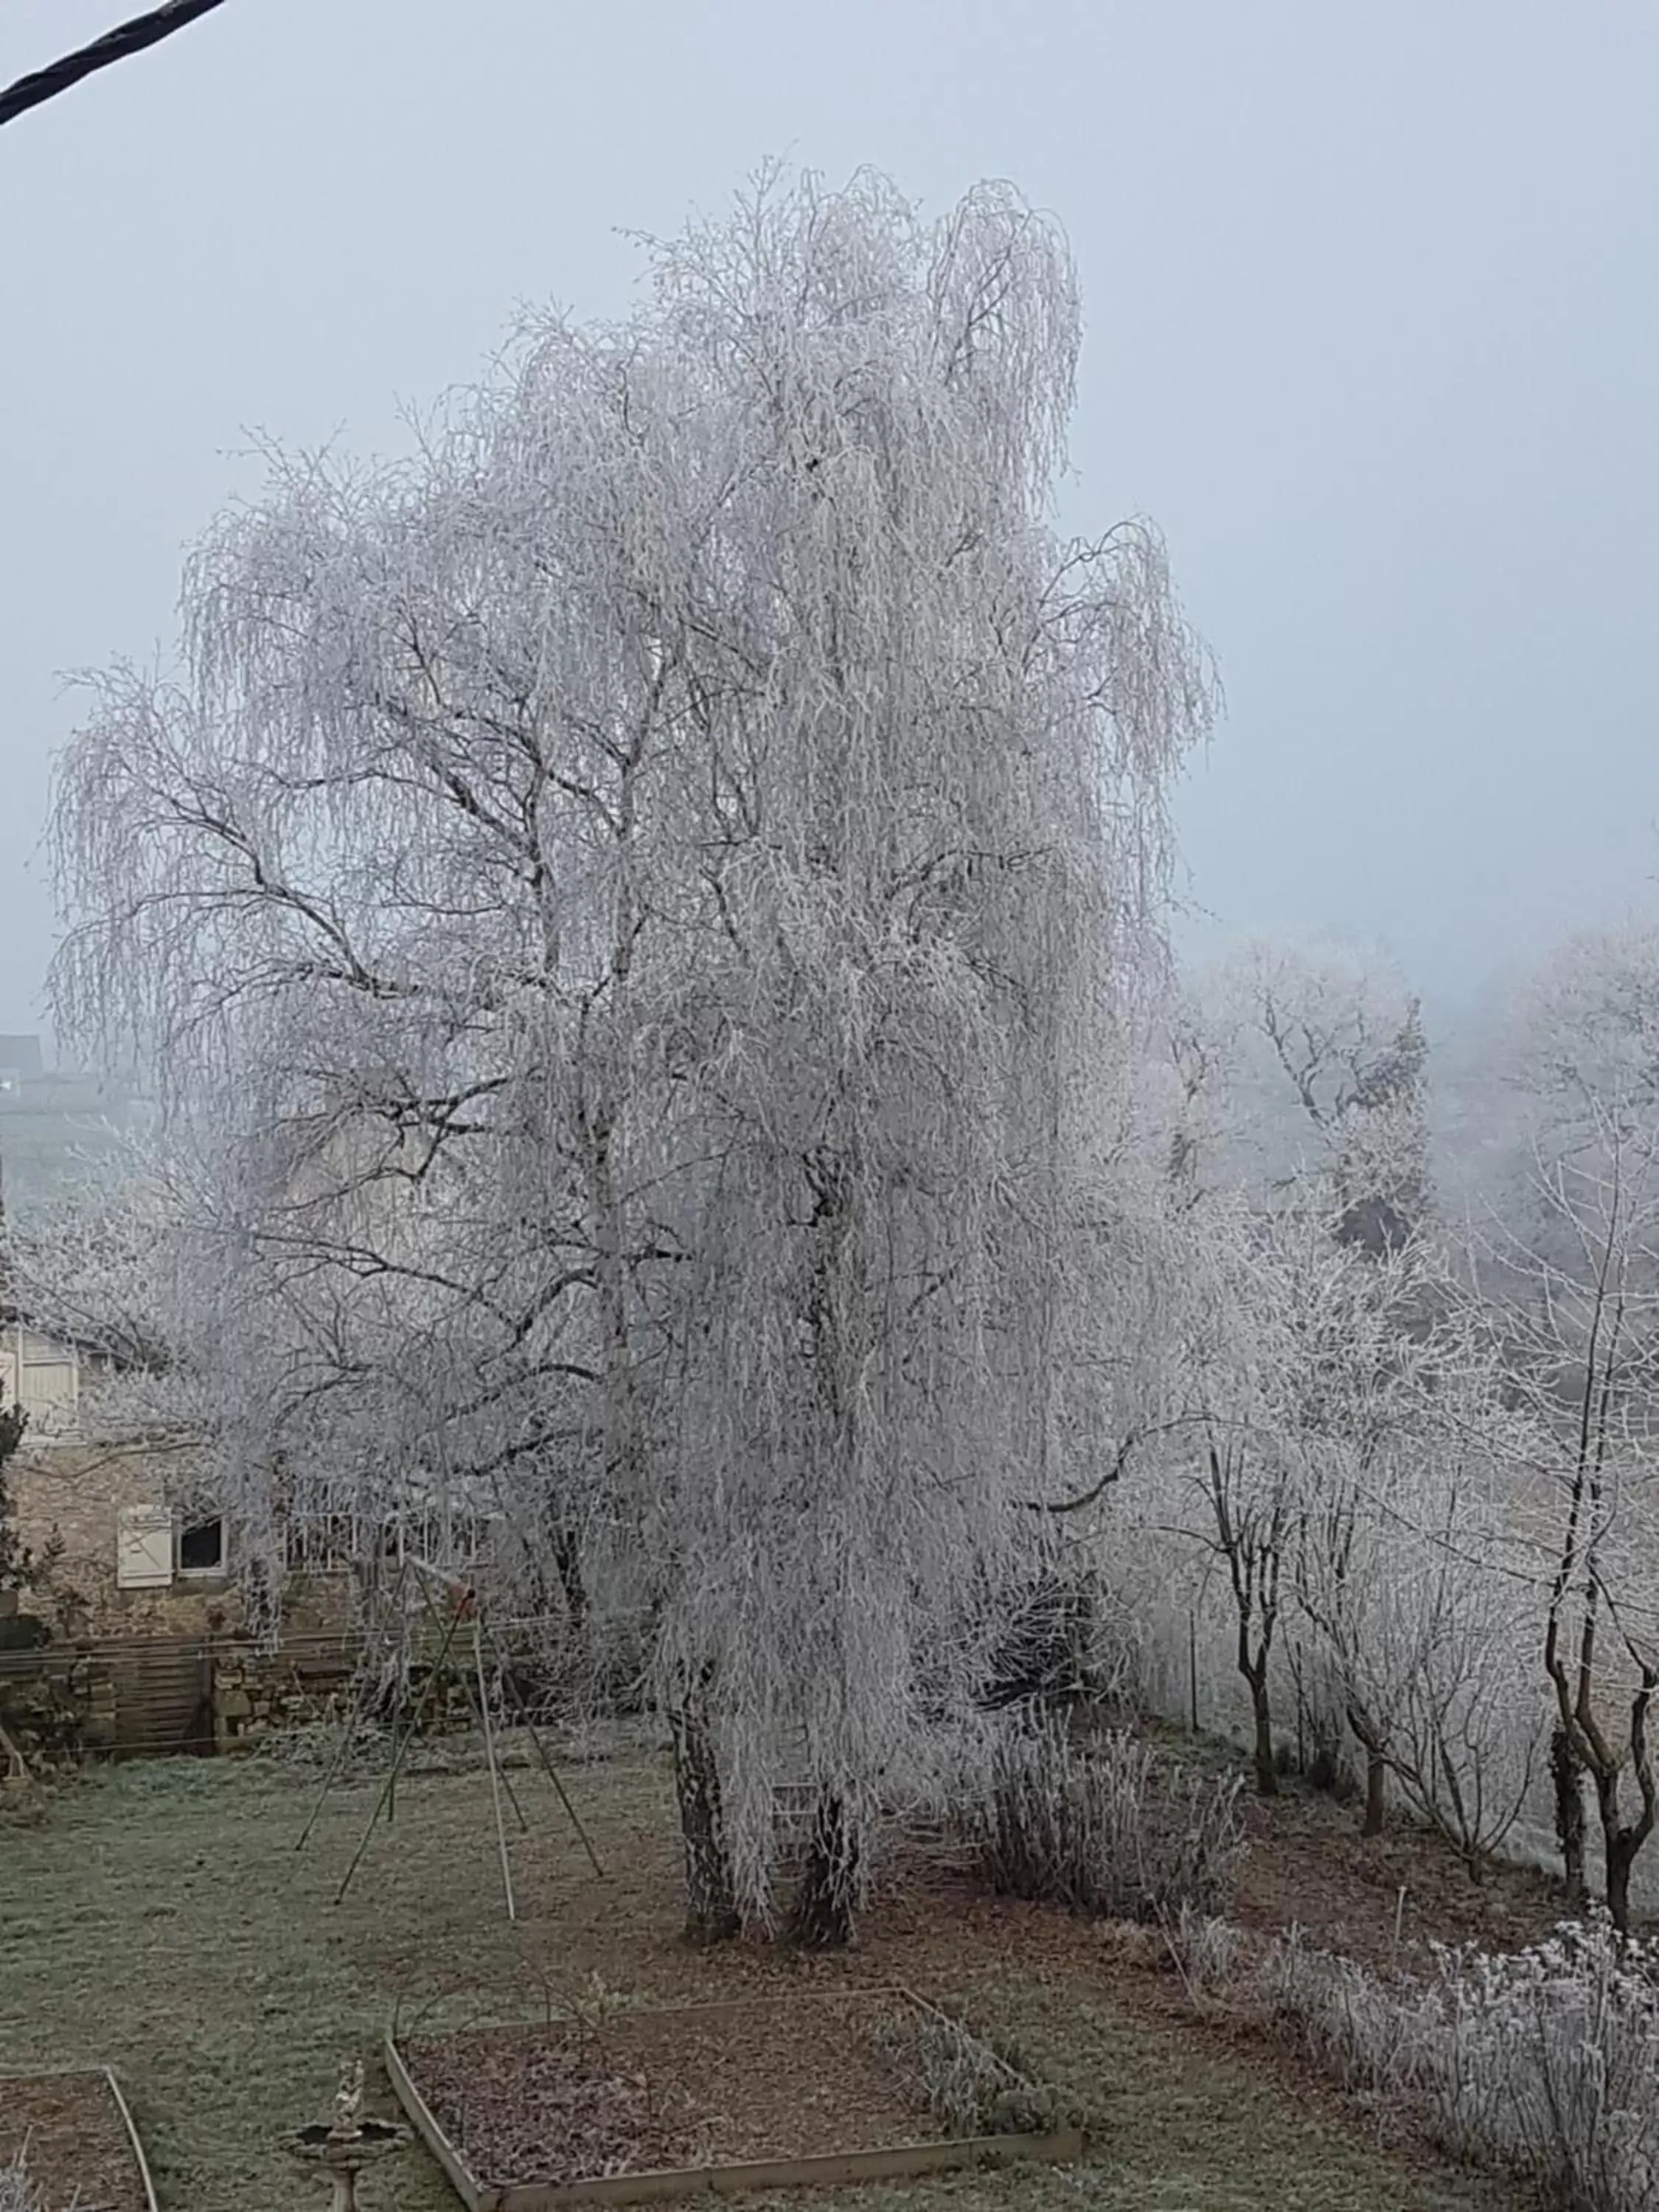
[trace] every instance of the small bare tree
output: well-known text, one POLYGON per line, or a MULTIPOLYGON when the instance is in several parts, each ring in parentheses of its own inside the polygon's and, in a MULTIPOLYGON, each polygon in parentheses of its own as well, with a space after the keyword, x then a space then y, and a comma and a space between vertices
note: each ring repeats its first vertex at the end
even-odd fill
POLYGON ((1607 1908, 1621 1932, 1629 1928, 1631 1870, 1659 1814, 1659 1796, 1648 1738, 1649 1717, 1659 1677, 1659 1641, 1618 1595, 1633 1535, 1630 1520, 1646 1502, 1649 1402, 1653 1379, 1654 1161, 1615 1129, 1609 1135, 1606 1170, 1590 1179, 1575 1164, 1559 1163, 1547 1186, 1552 1206, 1585 1233, 1586 1280, 1546 1280, 1541 1313, 1545 1358, 1552 1368, 1564 1351, 1577 1370, 1577 1402, 1563 1488, 1565 1501, 1559 1560, 1550 1589, 1544 1655, 1563 1729, 1595 1788, 1601 1828, 1607 1908), (1603 1633, 1612 1634, 1630 1671, 1627 1724, 1621 1741, 1606 1714, 1604 1700, 1619 1694, 1617 1668, 1609 1668, 1600 1650, 1603 1633), (1621 1805, 1621 1784, 1627 1771, 1638 1793, 1633 1814, 1621 1805))
POLYGON ((1193 996, 1211 1058, 1222 1058, 1231 1069, 1235 1155, 1293 1199, 1310 1176, 1322 1184, 1335 1235, 1376 1257, 1398 1249, 1425 1223, 1431 1204, 1426 1103, 1428 1048, 1418 1001, 1387 963, 1332 940, 1303 949, 1255 943, 1199 979, 1193 996))
POLYGON ((1340 1684, 1348 1726, 1363 1753, 1366 1776, 1364 1834, 1382 1832, 1390 1776, 1419 1814, 1443 1829, 1476 1869, 1516 1819, 1531 1770, 1534 1735, 1513 1697, 1514 1663, 1531 1582, 1507 1496, 1532 1437, 1503 1404, 1503 1377, 1480 1323, 1461 1306, 1444 1258, 1422 1239, 1377 1256, 1340 1243, 1322 1273, 1322 1291, 1302 1325, 1301 1394, 1310 1467, 1297 1544, 1297 1597, 1340 1684))
POLYGON ((1220 1442, 1212 1437, 1206 1447, 1201 1485, 1213 1524, 1213 1547, 1225 1564, 1234 1605, 1236 1666, 1249 1691, 1253 1717, 1253 1757, 1257 1791, 1267 1797, 1279 1793, 1269 1669, 1288 1586, 1287 1567, 1297 1519, 1297 1496, 1288 1462, 1273 1449, 1237 1436, 1220 1442))
POLYGON ((1578 1775, 1587 1776, 1596 1795, 1608 1909, 1621 1930, 1629 1925, 1631 1869, 1659 1818, 1659 1796, 1647 1729, 1659 1672, 1654 1586, 1650 1576, 1655 1396, 1659 1357, 1659 1133, 1626 1101, 1585 1096, 1568 1113, 1554 1092, 1545 1133, 1534 1142, 1530 1232, 1510 1231, 1498 1249, 1506 1348, 1514 1382, 1546 1439, 1535 1455, 1537 1503, 1553 1559, 1544 1607, 1543 1665, 1555 1699, 1558 1734, 1553 1757, 1558 1818, 1570 1887, 1583 1881, 1576 1801, 1578 1775))
MULTIPOLYGON (((1329 1629, 1349 1614, 1358 1487, 1382 1431, 1389 1365, 1388 1284, 1335 1234, 1333 1218, 1316 1204, 1305 1202, 1268 1212, 1218 1206, 1188 1218, 1215 1265, 1208 1296, 1212 1316, 1193 1352, 1197 1387, 1225 1418, 1224 1430, 1209 1437, 1199 1485, 1206 1504, 1206 1540, 1225 1565, 1233 1600, 1237 1666, 1252 1698, 1257 1788, 1266 1796, 1278 1790, 1271 1703, 1272 1655, 1288 1607, 1297 1600, 1329 1629)), ((1376 1729, 1349 1675, 1349 1713, 1369 1735, 1376 1729)))
POLYGON ((1408 1672, 1388 1764, 1412 1808, 1452 1844, 1473 1880, 1480 1880, 1522 1814, 1538 1763, 1540 1741, 1537 1703, 1520 1684, 1531 1616, 1516 1601, 1528 1589, 1516 1561, 1514 1537, 1489 1510, 1471 1513, 1453 1482, 1440 1527, 1426 1527, 1416 1547, 1419 1556, 1411 1630, 1416 1661, 1408 1672))

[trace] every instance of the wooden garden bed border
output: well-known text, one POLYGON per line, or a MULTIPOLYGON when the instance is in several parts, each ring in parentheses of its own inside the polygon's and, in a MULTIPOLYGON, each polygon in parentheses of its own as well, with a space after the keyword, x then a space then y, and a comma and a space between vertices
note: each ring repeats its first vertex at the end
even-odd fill
MULTIPOLYGON (((392 2034, 386 2036, 383 2053, 394 2092, 414 2128, 436 2158, 469 2212, 550 2212, 566 2205, 638 2203, 712 2192, 726 2196, 750 2191, 900 2179, 976 2165, 1026 2161, 1071 2164, 1083 2156, 1087 2145, 1082 2130, 1071 2126, 1042 2134, 1018 2133, 911 2142, 883 2148, 696 2167, 653 2170, 561 2183, 533 2182, 488 2186, 478 2179, 426 2103, 392 2034)), ((655 2008, 624 2017, 713 2019, 817 2002, 895 2000, 934 2018, 947 2019, 939 2008, 903 1985, 879 1985, 655 2008)))
POLYGON ((9 2071, 0 2079, 24 2082, 102 2079, 109 2091, 125 2133, 134 2161, 148 2212, 161 2212, 145 2152, 130 2108, 113 2069, 108 2066, 94 2066, 76 2068, 41 2069, 27 2072, 9 2071))

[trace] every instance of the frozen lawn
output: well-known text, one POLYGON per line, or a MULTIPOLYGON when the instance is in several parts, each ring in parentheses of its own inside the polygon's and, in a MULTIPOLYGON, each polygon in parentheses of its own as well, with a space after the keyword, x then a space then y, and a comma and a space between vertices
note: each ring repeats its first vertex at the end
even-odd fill
MULTIPOLYGON (((817 2208, 953 2207, 963 2212, 1044 2212, 1078 2204, 1116 2212, 1447 2212, 1477 2200, 1456 2184, 1391 2160, 1296 2070, 1193 2027, 1164 1997, 1144 2003, 1113 1936, 1024 1908, 964 1899, 937 1882, 901 1890, 872 1915, 851 1959, 805 1966, 747 1947, 702 1960, 676 1942, 677 1863, 667 1771, 658 1759, 636 1754, 567 1771, 612 1878, 592 1877, 542 1777, 514 1777, 531 1829, 512 1845, 520 1922, 505 1921, 487 1779, 481 1772, 419 1776, 399 1786, 395 1826, 380 1829, 343 1906, 331 1902, 379 1786, 373 1780, 336 1789, 305 1852, 293 1848, 318 1782, 262 1764, 186 1760, 125 1766, 65 1793, 43 1826, 0 1829, 0 2072, 113 2063, 127 2088, 164 2203, 173 2212, 293 2212, 322 2193, 277 2148, 285 2130, 326 2116, 342 2057, 374 2051, 396 2011, 405 2033, 459 2027, 490 2013, 531 2017, 594 1974, 616 1994, 673 2002, 834 1980, 908 1981, 1017 2039, 1032 2066, 1087 2106, 1099 2142, 1088 2169, 963 2176, 810 2200, 817 2208)), ((362 2191, 369 2212, 438 2212, 455 2203, 435 2166, 416 2150, 389 2160, 362 2191)))

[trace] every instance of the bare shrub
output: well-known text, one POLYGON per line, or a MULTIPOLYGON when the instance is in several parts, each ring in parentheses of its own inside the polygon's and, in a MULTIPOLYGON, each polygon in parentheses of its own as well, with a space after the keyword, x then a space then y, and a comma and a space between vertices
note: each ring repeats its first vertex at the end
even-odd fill
POLYGON ((1245 1943, 1242 1930, 1225 1918, 1198 1910, 1189 1902, 1182 1905, 1173 1923, 1165 1927, 1165 1936, 1189 1995, 1197 2002, 1228 1996, 1237 1989, 1243 1977, 1245 1943))
POLYGON ((52 1792, 38 1777, 27 1776, 20 1782, 13 1782, 0 1789, 0 1827, 38 1828, 46 1824, 52 1803, 52 1792))
POLYGON ((1628 2212, 1653 2204, 1659 2170, 1659 1948, 1620 1938, 1607 1918, 1565 1924, 1546 1942, 1510 1958, 1450 1952, 1439 1958, 1438 1996, 1443 2027, 1429 2087, 1446 2126, 1481 2141, 1544 2185, 1554 2203, 1574 2212, 1628 2212))
POLYGON ((976 1864, 993 1887, 1003 1893, 1064 1904, 1073 1910, 1103 1917, 1156 1922, 1179 1914, 1183 1906, 1212 1913, 1225 1905, 1245 1844, 1237 1809, 1237 1778, 1212 1780, 1176 1767, 1160 1767, 1151 1750, 1122 1733, 1108 1734, 1080 1745, 1055 1716, 998 1730, 992 1739, 985 1787, 968 1820, 976 1864))
POLYGON ((1426 1984, 1387 1984, 1353 1962, 1315 1950, 1294 1930, 1277 1945, 1261 1970, 1257 1987, 1280 2022, 1295 2024, 1321 2063, 1389 2112, 1410 2109, 1454 2156, 1527 2178, 1559 2212, 1646 2212, 1659 2189, 1659 1946, 1623 1940, 1603 1917, 1588 1924, 1565 1923, 1547 1941, 1514 1955, 1437 1948, 1433 1976, 1426 1984))
POLYGON ((978 1695, 982 1710, 997 1712, 1018 1704, 1087 1705, 1099 1711, 1132 1716, 1147 1703, 1144 1625, 1107 1584, 1097 1567, 1080 1567, 1073 1559, 1051 1566, 1023 1590, 1004 1595, 1006 1622, 991 1652, 988 1675, 978 1695))
POLYGON ((48 2212, 43 2193, 30 2174, 26 2164, 26 2148, 9 2162, 0 2166, 0 2212, 48 2212))
POLYGON ((1044 2134, 1066 2124, 1069 2115, 1056 2093, 1032 2081, 1020 2067, 954 2020, 930 2009, 921 2013, 885 2015, 871 2030, 871 2040, 890 2063, 920 2088, 930 2111, 951 2138, 961 2139, 1004 2133, 1044 2134))

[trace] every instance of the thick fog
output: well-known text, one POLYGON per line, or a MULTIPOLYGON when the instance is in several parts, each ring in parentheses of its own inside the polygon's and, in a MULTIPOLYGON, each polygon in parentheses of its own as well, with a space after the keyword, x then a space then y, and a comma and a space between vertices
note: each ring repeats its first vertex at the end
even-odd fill
MULTIPOLYGON (((1229 713, 1180 810, 1191 901, 1221 932, 1325 927, 1383 939, 1442 1006, 1573 924, 1640 902, 1653 866, 1659 327, 1659 142, 1650 128, 1659 21, 1607 0, 1553 9, 1480 0, 1356 12, 1315 0, 1045 0, 1014 11, 963 0, 791 10, 747 0, 581 10, 511 0, 458 10, 428 0, 234 0, 196 26, 0 133, 6 289, 0 420, 4 447, 0 1030, 34 1029, 54 920, 41 839, 52 753, 75 723, 67 671, 167 652, 183 548, 250 473, 251 438, 394 446, 399 410, 478 371, 520 300, 557 295, 586 316, 622 307, 640 261, 628 230, 670 231, 775 154, 841 179, 869 162, 935 208, 982 176, 1006 175, 1066 222, 1079 263, 1088 316, 1069 520, 1085 527, 1145 510, 1164 528, 1190 614, 1218 656, 1229 713)), ((0 80, 108 27, 110 0, 22 0, 0 15, 0 80)))
MULTIPOLYGON (((1254 2039, 1285 2034, 1412 2141, 1603 2212, 1652 2212, 1659 2157, 1655 1954, 1621 1948, 1659 1909, 1659 953, 1652 713, 1656 20, 1626 6, 1119 4, 577 10, 513 0, 175 0, 157 48, 0 127, 8 254, 0 927, 0 1647, 44 1655, 4 1780, 17 1831, 56 1821, 60 1762, 193 1744, 319 1765, 330 1787, 392 1789, 427 1722, 478 1721, 506 1913, 543 1833, 507 1832, 494 1708, 582 1750, 583 1793, 672 1768, 680 1846, 613 1856, 640 1909, 558 2021, 556 1976, 533 1985, 544 2044, 568 2056, 572 2172, 668 2164, 653 2135, 601 2136, 592 2034, 681 1907, 706 1994, 730 1938, 842 1950, 902 1868, 908 1935, 1011 1959, 1045 1903, 1143 1927, 1108 1950, 1112 2015, 1176 2031, 1163 1948, 1240 2069, 1254 2039), (172 1639, 181 1711, 164 1721, 133 1638, 172 1639), (313 1621, 356 1688, 287 1663, 313 1621), (53 956, 53 854, 73 924, 53 956)), ((111 1799, 144 1816, 124 1911, 140 1951, 168 1867, 209 1864, 208 1781, 111 1799)), ((951 2023, 918 2078, 951 2141, 1059 2112, 1002 2057, 973 2077, 951 2023)), ((153 2019, 116 2006, 106 2049, 157 2116, 221 2061, 228 1983, 152 2074, 153 2019)), ((23 0, 0 27, 0 83, 109 20, 23 0)), ((346 2021, 396 2003, 380 1902, 346 2021)), ((528 2103, 480 2188, 551 2168, 528 2103)), ((435 1972, 507 1956, 452 1919, 428 1947, 435 1972)), ((173 1913, 184 1966, 211 1997, 200 1915, 173 1913)), ((237 1943, 273 1984, 288 1971, 274 1923, 237 1943)), ((87 1917, 40 1860, 40 1926, 87 1917)), ((1062 2082, 1109 2079, 1115 2054, 1073 2045, 1062 2082)), ((361 2064, 325 2148, 349 2161, 361 2064)))

